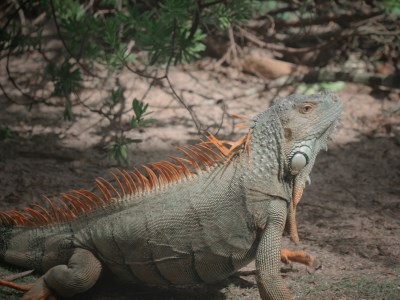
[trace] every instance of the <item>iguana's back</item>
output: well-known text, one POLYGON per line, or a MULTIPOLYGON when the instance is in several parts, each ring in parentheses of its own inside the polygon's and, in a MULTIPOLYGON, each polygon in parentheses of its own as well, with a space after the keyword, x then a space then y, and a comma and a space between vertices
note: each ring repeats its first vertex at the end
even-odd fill
POLYGON ((256 227, 254 219, 248 210, 242 178, 247 163, 236 157, 231 164, 217 163, 206 171, 200 171, 189 178, 164 187, 132 195, 120 196, 111 204, 81 215, 69 221, 37 227, 16 227, 10 230, 9 239, 2 242, 8 246, 3 258, 6 262, 28 268, 33 268, 44 272, 56 265, 66 264, 74 249, 81 248, 89 250, 110 269, 112 273, 123 281, 159 285, 176 285, 215 282, 225 278, 254 258, 256 246, 256 227))
POLYGON ((130 200, 124 208, 105 214, 100 213, 98 217, 94 217, 86 227, 77 234, 75 238, 77 247, 88 248, 120 278, 129 281, 160 285, 178 284, 188 284, 217 281, 227 277, 254 257, 254 251, 249 251, 256 241, 256 229, 254 220, 247 208, 243 185, 238 182, 242 173, 237 170, 236 163, 225 166, 219 163, 212 171, 200 172, 197 177, 174 184, 167 188, 147 193, 137 197, 137 202, 130 200))

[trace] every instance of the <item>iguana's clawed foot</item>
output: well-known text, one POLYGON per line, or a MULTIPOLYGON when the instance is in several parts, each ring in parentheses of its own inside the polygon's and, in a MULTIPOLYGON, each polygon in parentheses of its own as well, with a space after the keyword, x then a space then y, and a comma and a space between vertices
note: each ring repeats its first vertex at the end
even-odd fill
POLYGON ((31 285, 31 287, 24 295, 21 300, 56 300, 56 298, 54 295, 46 285, 43 279, 44 278, 39 278, 35 283, 31 285))
POLYGON ((31 284, 18 284, 11 281, 0 279, 0 286, 3 286, 11 288, 22 291, 27 291, 32 288, 33 285, 31 284))
POLYGON ((303 251, 291 251, 285 248, 281 248, 281 261, 285 263, 295 262, 303 264, 313 269, 318 269, 320 266, 320 262, 317 260, 312 256, 303 251))
POLYGON ((36 283, 30 284, 20 284, 0 279, 0 286, 4 286, 15 289, 25 292, 24 296, 20 299, 23 300, 56 300, 56 298, 46 285, 42 277, 35 282, 36 283))

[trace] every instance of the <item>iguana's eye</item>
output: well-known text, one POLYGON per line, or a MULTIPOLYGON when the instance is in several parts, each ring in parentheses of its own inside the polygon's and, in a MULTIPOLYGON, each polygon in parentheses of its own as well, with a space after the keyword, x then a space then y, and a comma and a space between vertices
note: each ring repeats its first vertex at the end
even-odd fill
POLYGON ((303 114, 306 114, 310 112, 314 109, 315 105, 316 104, 311 103, 308 103, 304 104, 301 108, 300 106, 299 112, 303 114))

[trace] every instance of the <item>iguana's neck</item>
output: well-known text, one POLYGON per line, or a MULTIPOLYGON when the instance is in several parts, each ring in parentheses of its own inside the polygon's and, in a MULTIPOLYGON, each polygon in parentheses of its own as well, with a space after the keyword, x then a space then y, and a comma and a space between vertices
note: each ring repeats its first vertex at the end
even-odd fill
POLYGON ((283 131, 280 120, 274 110, 269 109, 262 114, 268 114, 269 122, 255 127, 250 141, 250 166, 246 175, 246 188, 255 192, 250 194, 250 200, 259 201, 274 197, 280 197, 290 202, 290 182, 285 182, 284 174, 286 159, 282 149, 283 131))

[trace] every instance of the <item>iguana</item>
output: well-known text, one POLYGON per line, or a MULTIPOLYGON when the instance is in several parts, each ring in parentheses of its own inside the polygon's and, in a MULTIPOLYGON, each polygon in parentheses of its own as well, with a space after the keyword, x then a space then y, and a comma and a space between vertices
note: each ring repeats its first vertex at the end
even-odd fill
POLYGON ((319 151, 326 147, 327 140, 337 124, 342 108, 340 100, 331 92, 326 91, 309 96, 293 95, 277 100, 266 110, 248 121, 249 133, 235 142, 222 141, 212 136, 196 145, 179 148, 185 156, 142 165, 141 169, 121 170, 112 173, 114 184, 102 178, 96 179, 97 193, 82 189, 70 191, 52 199, 46 198, 46 205, 35 204, 25 209, 0 212, 0 261, 44 273, 35 283, 26 285, 0 280, 0 284, 26 291, 22 300, 53 299, 57 296, 69 297, 89 290, 106 270, 122 282, 155 286, 181 286, 200 283, 212 283, 226 278, 255 258, 256 264, 256 278, 261 299, 292 299, 280 275, 280 260, 291 260, 310 265, 312 258, 303 252, 292 252, 281 248, 281 240, 289 209, 303 188, 319 151))

